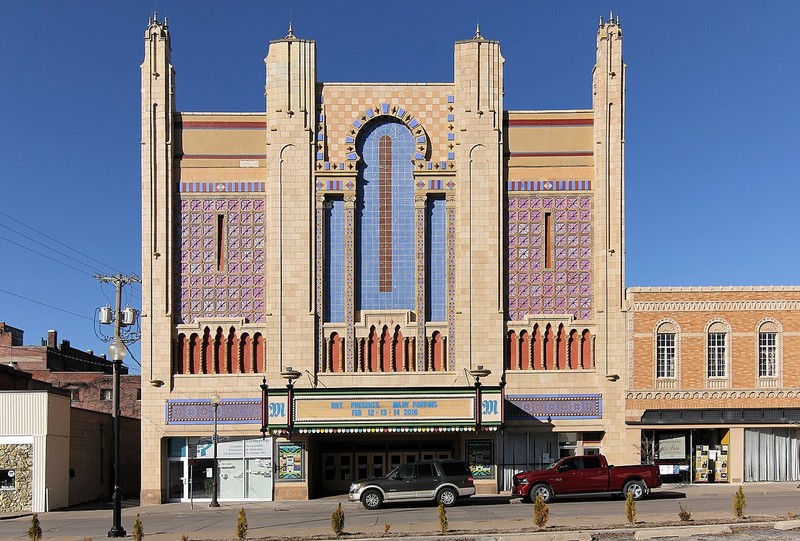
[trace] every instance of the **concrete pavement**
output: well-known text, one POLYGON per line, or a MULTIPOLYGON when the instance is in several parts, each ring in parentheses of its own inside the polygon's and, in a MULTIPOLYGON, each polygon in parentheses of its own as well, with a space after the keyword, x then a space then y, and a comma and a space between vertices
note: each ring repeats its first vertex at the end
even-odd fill
MULTIPOLYGON (((532 510, 529 504, 514 503, 508 495, 475 497, 447 511, 450 533, 460 539, 471 538, 483 541, 518 541, 552 539, 592 539, 593 532, 612 529, 618 534, 643 539, 672 535, 701 534, 706 521, 719 522, 722 518, 736 525, 729 502, 738 485, 665 486, 655 491, 651 498, 637 503, 637 526, 633 529, 624 523, 624 502, 605 499, 603 503, 584 498, 574 504, 565 499, 550 504, 550 520, 545 531, 537 532, 532 524, 532 510), (678 503, 692 507, 693 526, 684 526, 677 518, 678 503), (719 509, 701 510, 700 505, 712 499, 723 504, 725 511, 719 509)), ((390 506, 379 511, 369 511, 341 496, 305 501, 281 502, 221 502, 221 507, 209 509, 208 503, 178 503, 149 506, 139 506, 127 501, 123 509, 122 524, 130 538, 135 515, 141 515, 147 541, 178 541, 184 533, 191 541, 233 539, 238 509, 245 507, 249 523, 248 538, 333 538, 329 519, 334 508, 341 502, 346 516, 345 532, 359 539, 382 538, 400 535, 422 539, 441 538, 437 513, 431 505, 390 506)), ((40 514, 44 541, 77 541, 106 538, 111 524, 110 504, 40 514)), ((786 521, 787 515, 799 514, 800 490, 795 483, 752 483, 744 486, 748 501, 747 516, 757 515, 764 526, 800 527, 800 521, 786 521), (760 498, 767 495, 772 503, 760 503, 760 498)), ((29 516, 0 516, 0 539, 24 540, 30 520, 29 516)))

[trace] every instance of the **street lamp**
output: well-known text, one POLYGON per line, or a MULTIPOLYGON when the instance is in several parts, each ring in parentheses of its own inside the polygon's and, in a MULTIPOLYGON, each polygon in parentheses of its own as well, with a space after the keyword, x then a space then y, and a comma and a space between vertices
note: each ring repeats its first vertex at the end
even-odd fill
POLYGON ((293 427, 293 398, 294 380, 298 379, 301 375, 300 371, 295 370, 291 367, 286 367, 286 369, 280 373, 282 377, 287 380, 287 425, 288 429, 287 431, 290 437, 293 427))
POLYGON ((481 388, 480 377, 487 377, 491 374, 491 370, 487 369, 484 369, 483 365, 477 365, 477 369, 471 369, 469 372, 475 380, 474 384, 475 386, 475 412, 476 426, 475 428, 476 432, 480 431, 482 418, 482 409, 481 388))
POLYGON ((221 401, 219 394, 215 391, 211 398, 211 403, 213 407, 213 421, 214 425, 213 442, 213 468, 212 472, 213 476, 212 491, 212 499, 209 507, 219 507, 220 505, 217 500, 218 486, 218 408, 221 401))
POLYGON ((114 486, 112 498, 113 508, 113 524, 108 533, 108 537, 126 537, 126 532, 121 524, 121 494, 119 480, 120 466, 120 377, 121 365, 127 350, 118 333, 108 348, 109 357, 113 360, 113 433, 114 455, 113 463, 114 477, 114 486))

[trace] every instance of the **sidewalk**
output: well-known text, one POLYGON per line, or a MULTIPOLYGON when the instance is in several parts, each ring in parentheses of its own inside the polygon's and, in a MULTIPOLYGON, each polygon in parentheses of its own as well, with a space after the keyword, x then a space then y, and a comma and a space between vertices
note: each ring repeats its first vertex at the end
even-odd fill
MULTIPOLYGON (((313 538, 317 540, 333 538, 330 523, 331 512, 340 502, 346 514, 346 531, 360 539, 391 537, 441 538, 436 507, 429 505, 389 506, 386 510, 366 511, 356 502, 348 502, 345 495, 306 501, 239 502, 221 502, 221 508, 208 508, 208 502, 181 503, 141 506, 134 499, 123 502, 122 524, 130 539, 134 517, 141 515, 147 541, 179 541, 183 533, 192 541, 233 539, 238 509, 246 509, 249 526, 247 538, 313 538), (389 534, 384 536, 385 524, 389 524, 389 534)), ((590 539, 589 532, 615 528, 616 532, 642 537, 644 531, 658 535, 676 529, 678 503, 693 508, 692 518, 695 525, 681 526, 679 533, 689 530, 702 534, 705 521, 720 522, 722 518, 734 523, 729 502, 739 485, 668 485, 656 490, 651 498, 638 502, 638 526, 633 530, 624 523, 624 501, 604 499, 601 503, 588 498, 559 500, 550 505, 550 518, 546 532, 533 532, 530 505, 511 500, 509 494, 475 496, 468 501, 447 510, 450 531, 448 535, 485 541, 540 539, 590 539), (725 505, 725 511, 701 510, 701 502, 715 499, 725 505)), ((105 538, 111 523, 111 506, 109 502, 40 514, 45 541, 82 541, 88 537, 97 540, 105 538)), ((779 519, 783 526, 800 527, 787 520, 787 512, 797 508, 800 492, 796 483, 752 483, 743 486, 750 502, 757 503, 761 495, 768 494, 772 501, 780 503, 755 514, 770 527, 779 519)), ((0 539, 24 539, 29 520, 23 513, 0 515, 0 539)))

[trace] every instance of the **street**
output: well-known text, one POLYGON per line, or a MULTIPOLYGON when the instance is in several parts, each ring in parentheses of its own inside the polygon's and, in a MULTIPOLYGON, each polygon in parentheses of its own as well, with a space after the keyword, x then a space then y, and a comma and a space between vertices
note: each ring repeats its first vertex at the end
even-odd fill
MULTIPOLYGON (((183 533, 193 540, 234 538, 238 509, 245 507, 249 526, 247 538, 278 537, 333 536, 330 525, 331 512, 341 503, 346 517, 345 532, 359 538, 380 537, 386 534, 412 534, 435 533, 439 531, 437 508, 432 504, 389 505, 377 511, 367 511, 359 503, 349 502, 343 496, 308 501, 247 503, 221 502, 221 508, 209 508, 207 503, 179 503, 139 507, 126 502, 122 517, 123 526, 130 537, 135 514, 140 514, 147 541, 180 539, 183 533)), ((711 520, 737 523, 732 511, 732 495, 739 486, 723 485, 694 485, 683 487, 667 487, 653 491, 650 498, 637 502, 637 530, 678 521, 679 505, 690 510, 695 523, 711 520)), ((531 505, 511 499, 507 496, 476 496, 447 509, 449 532, 455 534, 490 532, 534 532, 531 505)), ((615 527, 627 529, 624 500, 601 496, 557 499, 549 505, 550 519, 547 526, 552 531, 565 529, 596 530, 615 527)), ((106 538, 112 523, 110 505, 104 508, 58 511, 40 514, 44 541, 96 539, 106 538)), ((779 520, 800 514, 800 491, 795 483, 748 484, 744 488, 747 501, 745 517, 779 520)), ((0 519, 0 539, 26 539, 30 516, 0 519)), ((778 532, 771 539, 798 538, 795 532, 778 532)), ((749 540, 760 537, 739 537, 749 540)))

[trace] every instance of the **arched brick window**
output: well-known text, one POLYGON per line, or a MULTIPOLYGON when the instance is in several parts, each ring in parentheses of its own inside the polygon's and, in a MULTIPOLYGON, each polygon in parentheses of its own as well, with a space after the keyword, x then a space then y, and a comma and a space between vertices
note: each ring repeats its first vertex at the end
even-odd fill
POLYGON ((519 347, 519 366, 521 370, 531 370, 531 337, 529 332, 525 330, 520 332, 519 347))
POLYGON ((518 360, 518 354, 517 336, 516 331, 512 330, 507 333, 507 368, 510 370, 518 370, 520 366, 518 360))

